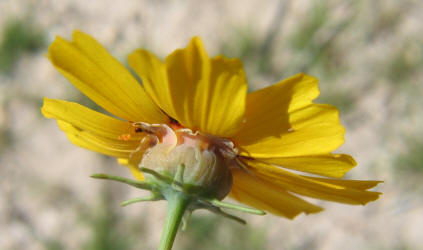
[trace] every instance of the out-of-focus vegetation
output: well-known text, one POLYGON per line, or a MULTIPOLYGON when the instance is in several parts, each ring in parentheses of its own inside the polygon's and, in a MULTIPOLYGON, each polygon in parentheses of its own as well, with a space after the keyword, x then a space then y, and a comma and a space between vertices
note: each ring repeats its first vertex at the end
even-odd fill
POLYGON ((87 241, 81 249, 88 250, 126 250, 135 249, 132 245, 130 236, 122 230, 119 221, 119 213, 114 208, 119 201, 113 198, 111 191, 104 187, 103 193, 99 195, 100 203, 96 208, 87 212, 82 219, 83 223, 84 223, 91 228, 91 237, 88 242, 87 241))
POLYGON ((1 38, 0 47, 0 71, 7 72, 11 70, 15 65, 18 60, 23 54, 33 52, 38 50, 46 44, 44 31, 39 27, 35 25, 31 19, 12 19, 7 22, 4 28, 3 33, 0 38, 1 38))
POLYGON ((400 87, 409 82, 419 71, 422 68, 423 64, 422 48, 423 46, 422 44, 418 45, 419 44, 402 44, 400 48, 393 52, 392 58, 388 62, 386 68, 386 75, 390 82, 395 85, 400 87))
MULTIPOLYGON (((2 28, 2 33, 0 36, 0 78, 2 74, 7 74, 11 72, 23 55, 38 51, 46 45, 45 36, 45 32, 39 27, 35 25, 34 20, 29 18, 23 19, 12 18, 6 22, 2 28)), ((0 106, 0 152, 5 148, 13 143, 13 133, 7 125, 6 116, 6 111, 2 110, 3 106, 0 106)), ((15 97, 11 91, 8 91, 6 95, 3 96, 4 108, 5 109, 10 99, 15 97)), ((35 98, 30 96, 26 96, 27 101, 34 101, 35 98)), ((36 98, 35 102, 40 102, 39 98, 36 98)), ((0 79, 0 86, 3 82, 0 79)), ((19 93, 24 95, 24 93, 19 93)))
POLYGON ((423 176, 423 143, 422 138, 415 138, 413 139, 409 139, 409 142, 407 146, 407 150, 404 152, 399 154, 396 159, 395 163, 397 170, 403 173, 406 172, 413 174, 418 174, 423 176))
POLYGON ((262 229, 250 227, 238 224, 237 222, 227 220, 214 215, 210 216, 193 216, 190 221, 186 233, 182 233, 183 237, 186 237, 184 241, 185 243, 182 249, 191 250, 201 249, 208 250, 220 249, 223 250, 246 250, 267 249, 265 233, 262 229))

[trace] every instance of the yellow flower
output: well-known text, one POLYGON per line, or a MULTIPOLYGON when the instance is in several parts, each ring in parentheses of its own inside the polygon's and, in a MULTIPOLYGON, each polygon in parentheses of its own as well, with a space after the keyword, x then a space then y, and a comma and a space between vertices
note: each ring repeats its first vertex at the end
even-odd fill
MULTIPOLYGON (((50 45, 48 57, 56 68, 78 89, 107 111, 119 119, 89 109, 76 103, 45 98, 42 112, 46 117, 57 119, 59 126, 73 143, 84 148, 118 158, 119 163, 127 165, 136 179, 144 179, 138 168, 140 164, 151 168, 155 163, 164 168, 175 161, 190 161, 199 155, 201 162, 219 168, 217 175, 228 175, 223 183, 210 180, 213 184, 220 183, 227 186, 218 196, 222 198, 229 192, 229 196, 245 204, 291 219, 303 212, 307 214, 319 212, 323 209, 299 197, 303 196, 355 205, 365 203, 378 199, 379 193, 366 190, 377 185, 378 181, 341 180, 344 174, 357 164, 350 155, 331 153, 343 143, 345 130, 340 123, 337 109, 333 106, 311 102, 319 95, 317 79, 304 74, 298 74, 266 88, 247 94, 247 82, 240 60, 217 56, 212 59, 208 56, 200 39, 195 36, 186 48, 175 51, 162 61, 146 50, 137 50, 129 56, 129 65, 142 80, 142 86, 130 72, 89 35, 75 31, 71 42, 59 37, 50 45), (185 150, 182 157, 175 148, 185 150)), ((187 168, 187 172, 196 170, 187 168)), ((191 180, 199 180, 198 176, 191 180)))

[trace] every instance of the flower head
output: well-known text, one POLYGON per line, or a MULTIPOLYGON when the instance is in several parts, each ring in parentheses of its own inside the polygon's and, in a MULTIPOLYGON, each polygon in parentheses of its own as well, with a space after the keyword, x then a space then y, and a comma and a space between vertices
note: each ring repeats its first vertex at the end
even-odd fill
POLYGON ((291 219, 301 213, 319 213, 322 208, 304 200, 300 196, 351 204, 365 204, 378 198, 379 193, 366 190, 377 185, 379 181, 338 180, 357 163, 348 155, 331 153, 343 143, 345 130, 340 123, 337 109, 333 106, 311 102, 319 95, 316 78, 303 74, 296 75, 263 89, 247 94, 247 81, 240 61, 219 56, 209 58, 200 39, 194 36, 186 48, 175 51, 162 61, 146 50, 137 50, 129 56, 129 65, 142 80, 142 86, 126 68, 115 59, 96 41, 85 33, 75 31, 71 42, 59 37, 50 45, 48 57, 56 68, 78 89, 107 111, 119 119, 89 109, 76 103, 45 98, 42 112, 46 117, 56 119, 60 127, 74 144, 106 155, 117 157, 120 164, 128 166, 136 178, 145 179, 139 168, 149 168, 172 178, 177 174, 176 165, 184 163, 183 181, 202 188, 200 192, 222 199, 227 195, 245 204, 291 219))

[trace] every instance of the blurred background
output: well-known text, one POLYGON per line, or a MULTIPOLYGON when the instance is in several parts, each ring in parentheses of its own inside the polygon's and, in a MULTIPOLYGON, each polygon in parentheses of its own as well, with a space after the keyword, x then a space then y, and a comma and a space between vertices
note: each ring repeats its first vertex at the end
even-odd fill
POLYGON ((346 142, 338 151, 352 154, 360 164, 347 174, 346 178, 385 180, 376 190, 384 193, 379 200, 364 207, 316 201, 326 209, 323 213, 307 216, 302 214, 292 221, 270 215, 263 217, 242 215, 249 223, 246 227, 202 211, 194 213, 187 231, 179 233, 174 249, 206 249, 248 250, 265 249, 423 249, 423 28, 423 2, 418 0, 282 1, 243 0, 189 1, 160 0, 156 1, 131 0, 119 2, 111 0, 98 1, 76 0, 0 0, 0 249, 59 250, 65 249, 114 250, 156 249, 165 218, 166 206, 164 202, 137 204, 122 208, 119 202, 145 194, 124 185, 92 179, 88 175, 101 172, 129 177, 128 172, 113 159, 73 146, 59 130, 55 122, 41 117, 40 110, 43 96, 80 102, 90 107, 95 106, 66 81, 52 66, 44 55, 57 34, 70 39, 73 29, 80 29, 92 35, 126 66, 126 56, 136 48, 147 48, 163 58, 177 48, 184 47, 194 34, 202 37, 210 55, 222 54, 243 59, 251 90, 262 88, 300 71, 319 78, 321 91, 318 102, 334 104, 340 109, 342 122, 347 127, 346 142))

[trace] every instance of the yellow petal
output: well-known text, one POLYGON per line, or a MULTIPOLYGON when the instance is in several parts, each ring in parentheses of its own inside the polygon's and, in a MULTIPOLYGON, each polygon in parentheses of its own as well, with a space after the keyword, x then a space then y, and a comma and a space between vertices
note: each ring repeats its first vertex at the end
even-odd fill
POLYGON ((231 137, 240 127, 244 117, 247 86, 241 62, 236 59, 227 59, 221 56, 211 59, 208 56, 200 39, 194 37, 186 48, 177 50, 166 58, 166 63, 162 63, 159 59, 152 54, 144 50, 138 50, 129 56, 129 64, 141 78, 147 92, 156 103, 170 116, 186 127, 206 133, 224 137, 231 137))
POLYGON ((333 126, 338 126, 342 127, 339 117, 339 112, 336 107, 326 104, 311 104, 307 106, 288 113, 289 118, 288 121, 289 129, 292 130, 297 131, 312 125, 317 124, 329 124, 333 126))
POLYGON ((260 159, 260 161, 299 171, 330 177, 340 178, 344 176, 346 172, 347 172, 356 165, 355 161, 351 156, 343 154, 327 154, 329 155, 305 156, 294 157, 272 158, 266 158, 260 159))
POLYGON ((277 137, 267 137, 260 140, 254 144, 248 145, 240 145, 240 155, 257 158, 282 157, 293 157, 307 155, 311 156, 316 155, 328 154, 336 149, 344 143, 344 137, 345 129, 341 126, 334 126, 331 124, 316 124, 297 131, 290 132, 277 137))
POLYGON ((332 184, 345 187, 350 188, 361 190, 366 190, 374 187, 381 183, 383 183, 383 181, 374 181, 350 180, 330 179, 316 177, 304 176, 305 177, 309 179, 315 180, 319 182, 323 182, 325 183, 332 184))
POLYGON ((201 84, 200 82, 208 80, 211 70, 210 60, 205 50, 202 42, 198 37, 194 37, 185 49, 179 49, 175 51, 166 58, 165 62, 167 70, 169 84, 169 88, 171 91, 172 99, 175 110, 175 119, 183 125, 189 128, 195 129, 193 121, 193 117, 195 105, 195 97, 197 86, 201 84))
POLYGON ((135 51, 129 55, 128 60, 130 66, 138 75, 142 80, 143 85, 146 91, 151 98, 166 114, 175 119, 179 119, 175 111, 176 105, 174 99, 173 92, 175 88, 180 88, 177 86, 170 86, 168 80, 167 75, 166 68, 165 64, 160 61, 155 55, 145 50, 140 49, 135 51))
POLYGON ((244 119, 246 102, 247 86, 245 75, 241 61, 237 59, 229 59, 221 56, 217 56, 211 60, 212 69, 209 81, 204 81, 200 82, 195 98, 195 105, 193 117, 193 122, 194 126, 199 128, 202 132, 223 137, 229 137, 235 134, 241 127, 244 119))
POLYGON ((138 141, 125 141, 97 136, 93 134, 86 131, 81 130, 64 121, 58 120, 58 124, 61 129, 65 132, 69 139, 72 143, 83 148, 103 154, 120 158, 129 158, 134 151, 138 147, 139 143, 138 141))
POLYGON ((44 103, 42 108, 42 112, 45 117, 61 120, 74 126, 82 130, 86 130, 93 134, 112 139, 119 139, 119 137, 126 134, 130 135, 130 140, 140 140, 142 135, 136 133, 131 123, 122 121, 92 110, 76 103, 53 99, 44 98, 44 103))
POLYGON ((139 180, 143 180, 145 179, 142 173, 136 165, 132 164, 129 160, 130 159, 122 158, 118 158, 118 163, 127 167, 131 172, 131 173, 135 179, 139 180))
POLYGON ((289 114, 297 110, 305 107, 311 104, 312 100, 316 98, 319 94, 317 83, 317 79, 303 74, 298 74, 269 87, 253 92, 247 96, 246 122, 235 138, 241 145, 246 145, 251 144, 263 138, 271 136, 278 136, 283 133, 286 133, 290 127, 289 114))
POLYGON ((247 100, 246 123, 240 132, 236 135, 234 139, 241 149, 241 154, 247 156, 258 158, 292 157, 306 155, 311 155, 328 154, 343 144, 345 130, 339 121, 339 115, 337 109, 330 105, 312 104, 312 100, 317 97, 319 93, 316 79, 307 75, 299 74, 270 87, 254 92, 248 96, 247 100))
POLYGON ((256 175, 261 178, 277 185, 288 191, 299 194, 319 199, 332 201, 354 205, 363 205, 378 198, 381 193, 375 192, 365 191, 361 189, 357 189, 346 185, 342 186, 334 183, 319 181, 319 179, 302 176, 289 172, 277 167, 251 160, 246 161, 246 163, 249 167, 248 169, 252 175, 256 175))
POLYGON ((235 199, 250 206, 251 206, 282 216, 292 219, 299 214, 303 212, 307 214, 312 213, 316 213, 322 211, 323 209, 305 201, 289 193, 284 189, 277 185, 253 175, 249 174, 243 170, 239 169, 232 169, 233 180, 233 184, 230 196, 235 199))
POLYGON ((49 58, 57 69, 76 87, 95 102, 111 113, 129 121, 142 121, 152 123, 164 123, 169 120, 149 98, 142 87, 123 65, 110 55, 104 47, 91 37, 79 31, 75 31, 73 35, 73 41, 69 42, 59 37, 53 42, 49 48, 49 58))

